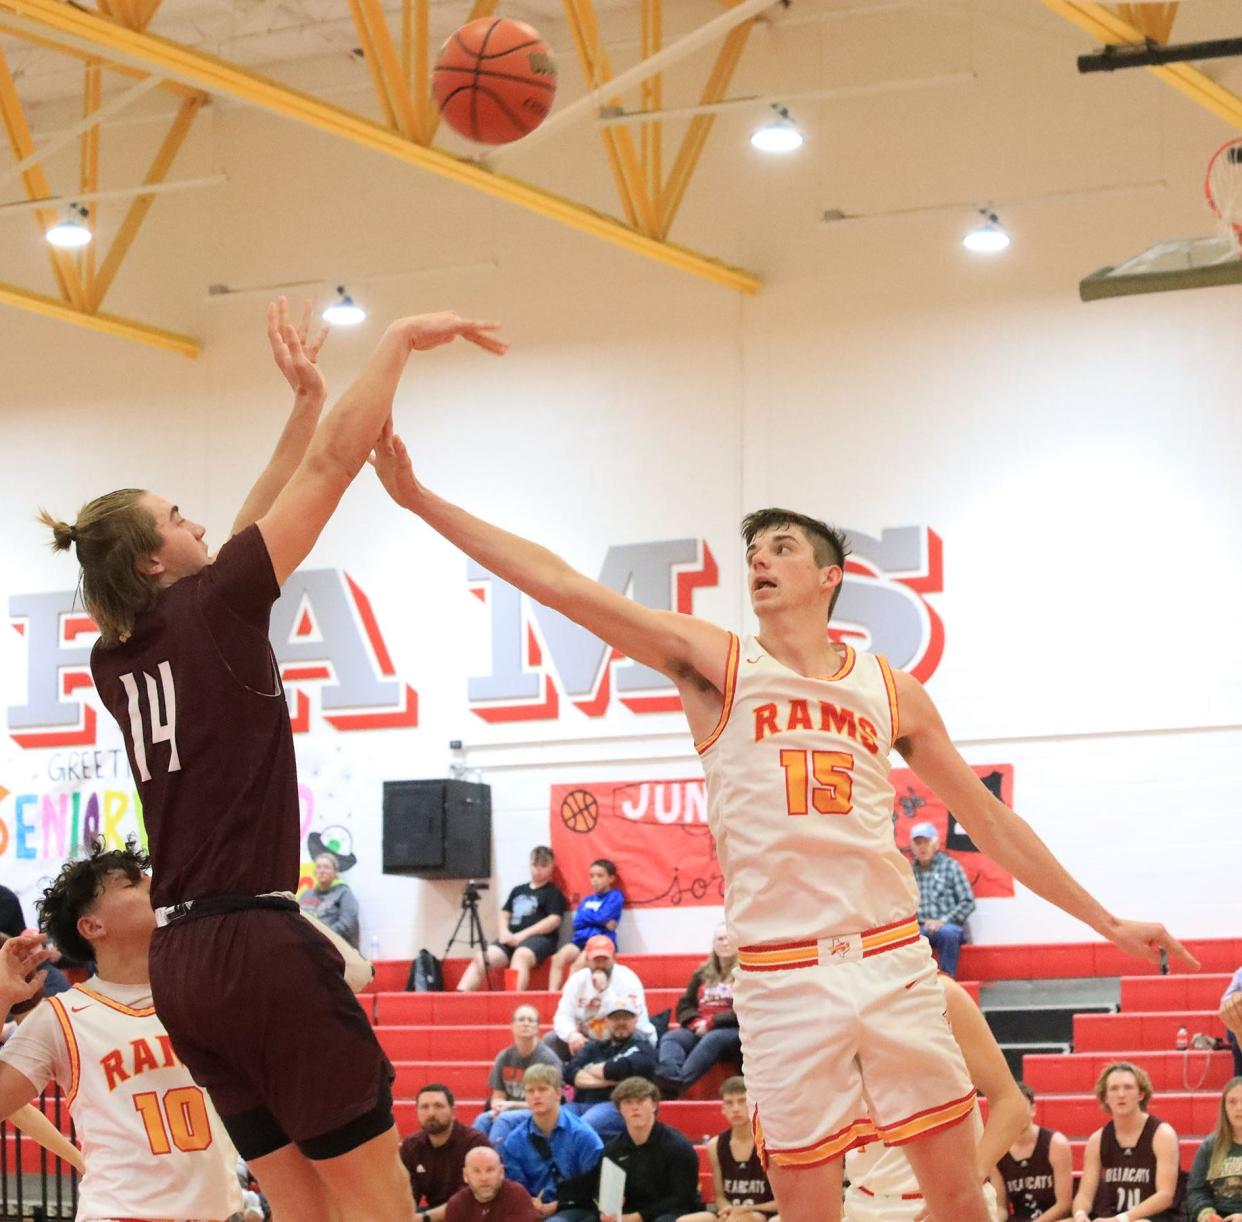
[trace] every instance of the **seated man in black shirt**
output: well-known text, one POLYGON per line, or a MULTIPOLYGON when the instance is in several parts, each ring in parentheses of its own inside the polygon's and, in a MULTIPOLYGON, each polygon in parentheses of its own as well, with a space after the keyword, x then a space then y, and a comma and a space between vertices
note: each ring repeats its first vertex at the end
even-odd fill
POLYGON ((602 1214, 599 1222, 675 1222, 682 1215, 703 1209, 699 1188, 699 1163, 693 1146, 683 1134, 657 1120, 660 1093, 654 1082, 636 1076, 622 1081, 612 1093, 612 1100, 624 1120, 626 1131, 605 1146, 603 1156, 615 1163, 626 1173, 623 1211, 620 1216, 602 1214))
POLYGON ((653 1079, 656 1068, 655 1048, 637 1032, 638 1015, 630 1002, 616 1001, 607 1014, 609 1038, 588 1042, 571 1060, 565 1070, 566 1081, 574 1087, 574 1101, 566 1106, 598 1133, 605 1143, 624 1132, 624 1120, 612 1100, 615 1083, 634 1078, 653 1079))
POLYGON ((538 845, 530 854, 530 883, 513 887, 498 917, 498 937, 486 949, 487 967, 482 950, 477 952, 458 984, 458 991, 477 990, 483 986, 486 969, 501 969, 511 965, 517 974, 517 991, 527 991, 531 970, 555 952, 560 928, 567 906, 565 895, 550 881, 554 868, 552 849, 538 845))

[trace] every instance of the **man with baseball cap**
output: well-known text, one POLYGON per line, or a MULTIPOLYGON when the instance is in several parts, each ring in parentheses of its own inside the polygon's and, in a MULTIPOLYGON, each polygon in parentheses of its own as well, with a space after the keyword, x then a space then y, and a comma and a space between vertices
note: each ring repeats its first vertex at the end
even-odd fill
POLYGON ((589 1041, 603 1039, 607 1033, 607 1015, 618 1005, 629 1005, 637 1017, 636 1030, 638 1035, 654 1047, 656 1034, 648 1016, 643 984, 633 970, 616 962, 616 949, 607 935, 596 935, 589 939, 583 949, 587 964, 569 977, 564 986, 553 1020, 553 1030, 545 1037, 545 1041, 565 1062, 576 1056, 589 1041))
POLYGON ((941 971, 955 979, 961 944, 966 938, 964 923, 975 908, 974 894, 962 866, 941 849, 938 829, 931 821, 921 821, 911 828, 910 837, 914 873, 919 892, 917 915, 920 930, 937 954, 941 971))
POLYGON ((654 1078, 657 1063, 654 1046, 637 1032, 638 1012, 635 1003, 619 998, 611 1006, 606 1016, 608 1033, 606 1038, 589 1042, 569 1061, 565 1077, 575 1090, 574 1101, 567 1106, 577 1114, 607 1142, 624 1130, 624 1122, 619 1111, 611 1101, 611 1093, 617 1083, 630 1077, 654 1078))

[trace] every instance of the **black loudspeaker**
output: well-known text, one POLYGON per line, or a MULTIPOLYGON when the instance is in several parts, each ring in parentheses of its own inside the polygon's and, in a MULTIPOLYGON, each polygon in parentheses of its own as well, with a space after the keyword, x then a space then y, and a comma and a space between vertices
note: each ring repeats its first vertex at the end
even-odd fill
POLYGON ((452 779, 383 782, 382 872, 433 879, 488 879, 491 874, 491 786, 452 779))

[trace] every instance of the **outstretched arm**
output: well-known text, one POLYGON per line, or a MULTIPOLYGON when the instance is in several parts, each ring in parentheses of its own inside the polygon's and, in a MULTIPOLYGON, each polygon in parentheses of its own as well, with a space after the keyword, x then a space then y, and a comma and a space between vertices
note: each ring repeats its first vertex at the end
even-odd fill
POLYGON ((8 1118, 17 1129, 29 1136, 50 1153, 72 1167, 81 1175, 86 1169, 81 1152, 39 1109, 32 1104, 27 1104, 11 1114, 8 1118))
POLYGON ((305 301, 302 320, 296 329, 289 324, 287 300, 281 295, 275 303, 268 303, 267 334, 275 362, 295 394, 291 411, 269 462, 250 491, 233 524, 230 534, 236 534, 266 514, 304 456, 315 430, 326 396, 326 385, 316 359, 331 329, 325 323, 313 341, 308 339, 311 316, 311 301, 305 301))
POLYGON ((1070 875, 1026 821, 990 794, 953 745, 937 709, 920 683, 904 672, 895 673, 903 734, 896 745, 903 757, 965 828, 975 845, 1036 894, 1078 919, 1128 953, 1155 961, 1162 947, 1197 968, 1198 963, 1160 923, 1125 920, 1112 915, 1070 875))
POLYGON ((38 931, 30 930, 13 937, 6 937, 0 947, 0 1020, 15 1005, 32 999, 41 993, 45 974, 38 968, 51 959, 54 952, 47 948, 45 936, 38 931))
MULTIPOLYGON (((394 394, 411 352, 431 350, 461 337, 493 353, 502 354, 507 346, 491 334, 499 325, 463 319, 452 312, 402 318, 389 326, 363 371, 316 430, 305 455, 269 511, 257 520, 280 585, 308 554, 350 483, 362 466, 390 416, 394 394)), ((293 344, 297 334, 287 323, 280 331, 286 343, 293 344)))
MULTIPOLYGON (((566 616, 630 658, 674 678, 684 699, 698 691, 714 702, 718 714, 724 684, 730 638, 725 630, 692 616, 647 608, 576 571, 556 554, 539 545, 482 520, 431 492, 416 479, 404 444, 395 434, 377 449, 373 462, 383 485, 396 502, 411 511, 491 573, 566 616)), ((689 701, 686 706, 694 727, 694 712, 689 701)))

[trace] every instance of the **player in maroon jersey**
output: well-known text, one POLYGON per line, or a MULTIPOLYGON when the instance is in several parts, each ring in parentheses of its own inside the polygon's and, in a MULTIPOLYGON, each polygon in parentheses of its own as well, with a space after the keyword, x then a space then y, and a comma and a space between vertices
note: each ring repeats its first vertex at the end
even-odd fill
POLYGON ((43 515, 60 550, 76 544, 85 603, 101 630, 91 667, 100 698, 121 727, 142 803, 153 865, 152 901, 159 925, 151 945, 151 981, 156 1008, 195 1080, 209 1091, 234 1143, 259 1179, 279 1221, 412 1219, 413 1204, 399 1160, 391 1104, 392 1068, 343 978, 340 954, 301 916, 294 896, 300 860, 296 769, 286 698, 268 636, 269 613, 282 584, 308 553, 389 420, 394 394, 411 352, 435 348, 460 337, 497 354, 506 350, 490 325, 443 313, 401 319, 390 326, 363 371, 322 422, 317 422, 325 390, 305 334, 288 325, 283 301, 268 312, 273 352, 295 391, 295 407, 272 457, 234 524, 232 536, 212 560, 201 527, 163 497, 145 490, 120 490, 87 504, 72 527, 43 515))

